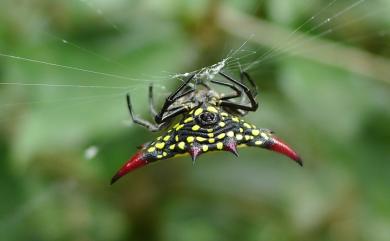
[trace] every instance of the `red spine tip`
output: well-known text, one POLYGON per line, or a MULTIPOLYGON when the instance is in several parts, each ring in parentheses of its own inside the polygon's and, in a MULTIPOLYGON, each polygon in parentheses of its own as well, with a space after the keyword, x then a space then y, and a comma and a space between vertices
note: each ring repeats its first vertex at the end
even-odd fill
POLYGON ((303 162, 302 160, 296 152, 286 144, 284 142, 277 138, 273 138, 273 142, 270 146, 269 149, 270 149, 276 152, 283 154, 287 156, 296 162, 301 166, 303 166, 303 162))
POLYGON ((130 172, 147 164, 148 164, 148 161, 144 158, 144 154, 141 152, 137 152, 130 160, 126 162, 112 178, 111 181, 111 185, 113 184, 120 178, 126 174, 130 172))

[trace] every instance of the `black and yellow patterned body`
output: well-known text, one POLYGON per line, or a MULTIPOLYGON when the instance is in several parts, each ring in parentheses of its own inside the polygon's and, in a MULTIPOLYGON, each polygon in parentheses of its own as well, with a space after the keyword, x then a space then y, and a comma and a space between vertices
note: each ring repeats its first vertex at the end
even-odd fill
POLYGON ((274 137, 271 131, 267 129, 260 129, 238 117, 230 114, 213 105, 202 104, 202 105, 189 111, 188 113, 184 114, 182 119, 170 129, 150 143, 144 144, 140 150, 124 165, 112 179, 112 183, 127 173, 135 169, 156 161, 166 159, 185 154, 191 155, 193 162, 201 154, 213 151, 228 151, 238 156, 237 147, 254 146, 260 147, 276 151, 285 154, 297 162, 301 165, 302 163, 298 155, 286 145, 278 139, 274 137))
POLYGON ((184 115, 181 121, 175 125, 165 133, 152 142, 143 147, 143 151, 149 161, 154 161, 173 157, 179 154, 189 154, 195 159, 200 154, 212 151, 219 151, 221 150, 230 151, 237 155, 236 146, 263 146, 268 144, 270 131, 259 129, 236 116, 231 115, 225 112, 216 106, 204 104, 203 105, 190 111, 184 115))

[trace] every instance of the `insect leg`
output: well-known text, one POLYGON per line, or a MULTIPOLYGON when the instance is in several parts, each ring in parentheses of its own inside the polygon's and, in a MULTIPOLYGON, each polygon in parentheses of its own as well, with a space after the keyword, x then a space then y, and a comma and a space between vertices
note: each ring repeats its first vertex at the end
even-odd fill
POLYGON ((194 91, 193 87, 189 90, 184 92, 185 93, 180 93, 189 83, 193 78, 196 75, 191 75, 178 89, 167 98, 161 110, 155 117, 155 122, 159 124, 163 122, 163 116, 165 112, 167 112, 168 109, 171 104, 172 104, 178 99, 194 91))
POLYGON ((152 116, 156 116, 157 114, 156 107, 155 109, 154 102, 153 85, 154 84, 150 84, 149 89, 149 93, 148 97, 149 103, 149 109, 150 113, 152 116))
MULTIPOLYGON (((251 86, 252 86, 254 91, 253 90, 252 94, 255 98, 257 95, 257 87, 252 79, 247 72, 243 71, 240 65, 240 81, 243 85, 244 83, 245 77, 249 82, 251 86)), ((245 95, 242 95, 239 102, 242 105, 246 103, 246 100, 245 95)), ((246 115, 248 111, 244 111, 239 109, 237 109, 237 111, 239 115, 244 116, 246 115)))
POLYGON ((235 85, 228 83, 227 83, 220 81, 215 80, 211 80, 210 82, 224 86, 225 86, 229 87, 235 91, 235 93, 226 95, 219 99, 224 100, 225 100, 234 98, 242 96, 242 91, 235 86, 235 85))
POLYGON ((240 72, 241 83, 243 83, 245 77, 247 79, 250 84, 253 88, 253 92, 252 94, 256 97, 258 94, 258 90, 256 85, 253 80, 247 72, 243 71, 240 72))
POLYGON ((166 115, 162 118, 162 122, 169 122, 175 117, 186 112, 187 110, 188 112, 188 110, 187 106, 184 106, 180 107, 176 109, 171 111, 166 115))
POLYGON ((128 108, 131 118, 133 122, 146 128, 150 131, 155 132, 159 131, 166 126, 163 123, 159 125, 153 124, 148 121, 133 115, 133 110, 131 102, 130 96, 131 95, 127 94, 127 102, 128 108))
POLYGON ((221 106, 230 108, 234 109, 238 109, 246 111, 253 111, 257 110, 257 106, 255 107, 251 105, 245 105, 225 100, 222 100, 220 103, 221 106))
POLYGON ((222 72, 219 72, 220 76, 221 75, 230 81, 242 88, 244 92, 248 98, 250 102, 250 105, 246 105, 234 103, 226 100, 222 100, 221 102, 221 106, 225 106, 233 108, 236 108, 248 111, 256 111, 258 107, 258 104, 256 100, 255 101, 255 96, 253 95, 251 91, 247 86, 240 82, 227 75, 222 72))

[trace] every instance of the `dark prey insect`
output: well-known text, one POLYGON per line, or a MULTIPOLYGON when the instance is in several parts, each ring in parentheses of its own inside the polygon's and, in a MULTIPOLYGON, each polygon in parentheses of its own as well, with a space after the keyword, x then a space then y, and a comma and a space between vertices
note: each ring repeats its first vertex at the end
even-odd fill
POLYGON ((149 86, 149 105, 150 111, 154 117, 155 124, 139 118, 133 115, 130 96, 127 95, 128 108, 133 122, 147 128, 151 131, 159 131, 170 126, 175 118, 181 115, 181 120, 163 134, 151 142, 144 144, 140 149, 112 178, 111 185, 122 176, 135 169, 156 161, 170 158, 182 154, 190 154, 193 161, 201 154, 212 151, 229 151, 238 157, 237 147, 255 146, 275 151, 285 155, 302 165, 300 157, 288 146, 272 134, 274 133, 267 129, 260 129, 240 118, 250 111, 257 111, 258 105, 256 100, 257 88, 253 81, 247 73, 242 72, 240 82, 222 72, 217 74, 226 81, 222 81, 212 78, 209 82, 203 81, 195 74, 191 75, 182 85, 167 98, 159 113, 155 110, 153 102, 153 87, 149 86), (226 94, 220 93, 210 88, 210 83, 223 86, 232 89, 232 93, 226 94), (250 87, 244 84, 244 80, 249 82, 250 87))

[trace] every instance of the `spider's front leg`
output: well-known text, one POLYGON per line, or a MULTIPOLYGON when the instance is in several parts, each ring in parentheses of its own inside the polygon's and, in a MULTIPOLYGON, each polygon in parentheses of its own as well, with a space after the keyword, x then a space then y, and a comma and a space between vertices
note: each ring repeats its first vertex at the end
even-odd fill
MULTIPOLYGON (((155 122, 157 123, 161 123, 165 121, 163 120, 167 118, 163 116, 165 115, 168 110, 168 109, 174 102, 182 97, 191 93, 195 91, 195 89, 191 87, 190 88, 189 90, 184 92, 185 93, 181 93, 183 89, 187 86, 194 77, 196 75, 191 75, 176 91, 169 96, 167 98, 161 110, 155 117, 155 122)), ((170 113, 170 118, 173 118, 172 113, 170 113)), ((176 115, 181 114, 179 111, 176 115)))

